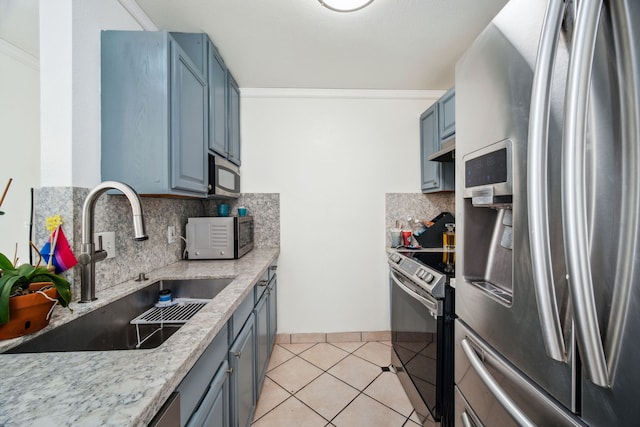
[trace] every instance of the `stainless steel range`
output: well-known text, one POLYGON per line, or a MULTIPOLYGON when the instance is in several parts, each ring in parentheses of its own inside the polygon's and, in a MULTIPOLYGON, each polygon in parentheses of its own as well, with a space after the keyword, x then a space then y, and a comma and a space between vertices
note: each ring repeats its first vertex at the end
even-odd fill
POLYGON ((436 420, 443 426, 449 426, 453 410, 453 340, 454 300, 453 289, 449 285, 449 280, 454 274, 453 264, 444 262, 452 258, 439 248, 431 250, 390 252, 388 258, 390 270, 392 345, 393 343, 392 363, 407 394, 423 425, 431 425, 436 420))

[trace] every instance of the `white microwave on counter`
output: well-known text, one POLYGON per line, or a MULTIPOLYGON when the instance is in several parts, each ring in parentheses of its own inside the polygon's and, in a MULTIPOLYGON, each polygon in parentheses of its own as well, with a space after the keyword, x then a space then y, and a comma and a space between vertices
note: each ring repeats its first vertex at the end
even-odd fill
POLYGON ((186 226, 186 234, 188 259, 238 259, 253 249, 254 243, 254 221, 252 216, 239 217, 234 216, 226 217, 202 217, 188 218, 186 226))

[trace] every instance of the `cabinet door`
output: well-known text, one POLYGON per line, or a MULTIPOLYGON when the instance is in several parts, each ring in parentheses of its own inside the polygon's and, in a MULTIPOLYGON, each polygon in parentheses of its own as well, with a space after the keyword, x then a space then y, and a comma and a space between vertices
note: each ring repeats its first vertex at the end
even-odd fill
MULTIPOLYGON (((203 410, 200 409, 205 396, 212 383, 215 383, 221 366, 227 364, 229 345, 228 347, 229 339, 228 328, 226 324, 216 336, 213 341, 205 350, 177 388, 180 395, 180 411, 181 425, 185 425, 194 415, 194 413, 199 412, 201 418, 205 416, 203 410)), ((228 368, 224 368, 225 373, 228 368)))
POLYGON ((276 336, 277 330, 277 276, 275 273, 270 281, 268 289, 269 321, 269 356, 275 343, 276 336))
POLYGON ((209 95, 209 149, 223 156, 226 156, 227 136, 227 91, 226 68, 214 45, 209 41, 208 58, 208 73, 209 95))
POLYGON ((440 175, 440 165, 439 163, 428 160, 428 156, 439 150, 440 142, 438 132, 438 124, 437 103, 433 106, 423 113, 420 119, 421 163, 421 175, 422 181, 421 185, 423 192, 438 190, 441 184, 440 175))
POLYGON ((200 73, 177 43, 171 42, 171 51, 171 165, 172 188, 197 192, 207 194, 207 161, 206 150, 208 138, 208 126, 207 101, 208 95, 207 84, 200 73))
POLYGON ((252 313, 230 349, 229 356, 229 362, 232 369, 231 380, 231 425, 235 427, 245 427, 249 426, 252 420, 256 400, 255 389, 255 321, 252 313))
POLYGON ((186 427, 229 427, 229 365, 226 359, 218 370, 211 383, 207 392, 200 405, 189 420, 186 427))
POLYGON ((423 193, 428 193, 444 191, 455 191, 455 164, 452 162, 439 162, 427 160, 430 155, 440 150, 441 146, 438 130, 438 104, 435 104, 421 115, 420 121, 421 149, 421 187, 423 193))
POLYGON ((254 310, 256 323, 256 377, 257 381, 256 386, 256 396, 258 396, 263 382, 269 357, 269 332, 268 291, 266 291, 260 299, 254 310))
POLYGON ((440 140, 441 142, 455 134, 455 90, 453 87, 438 100, 438 108, 440 140))
POLYGON ((227 156, 228 160, 239 166, 241 164, 240 151, 241 147, 240 136, 240 92, 237 84, 231 74, 227 70, 228 94, 228 151, 227 156))

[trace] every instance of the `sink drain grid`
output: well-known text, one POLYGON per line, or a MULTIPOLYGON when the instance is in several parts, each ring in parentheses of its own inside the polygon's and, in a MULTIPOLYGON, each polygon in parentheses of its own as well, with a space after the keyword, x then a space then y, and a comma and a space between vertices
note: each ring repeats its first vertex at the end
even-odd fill
POLYGON ((138 343, 136 347, 137 349, 147 340, 158 331, 162 330, 163 326, 171 326, 175 327, 185 323, 190 319, 203 307, 211 300, 205 299, 178 298, 173 300, 171 304, 166 306, 154 307, 148 310, 130 321, 130 323, 136 325, 136 330, 138 343), (140 330, 140 325, 160 325, 145 337, 141 339, 140 330))

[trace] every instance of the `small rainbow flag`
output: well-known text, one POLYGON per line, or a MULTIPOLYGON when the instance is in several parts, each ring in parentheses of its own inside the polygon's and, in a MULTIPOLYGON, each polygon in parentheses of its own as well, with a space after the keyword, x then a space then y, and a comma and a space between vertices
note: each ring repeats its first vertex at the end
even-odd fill
POLYGON ((77 264, 78 262, 70 247, 62 229, 62 226, 58 226, 52 233, 51 237, 47 243, 42 248, 40 252, 44 260, 49 263, 51 257, 51 263, 55 268, 55 273, 58 274, 71 268, 77 264), (54 243, 54 253, 53 257, 50 256, 51 252, 51 248, 52 240, 54 243), (53 235, 57 232, 57 236, 53 235))

